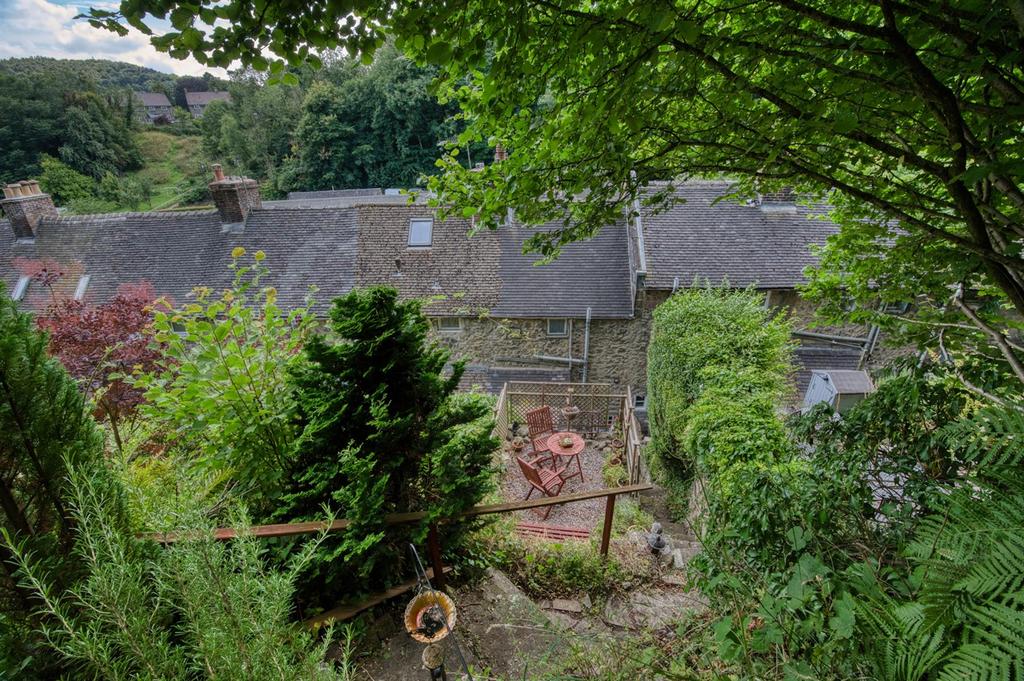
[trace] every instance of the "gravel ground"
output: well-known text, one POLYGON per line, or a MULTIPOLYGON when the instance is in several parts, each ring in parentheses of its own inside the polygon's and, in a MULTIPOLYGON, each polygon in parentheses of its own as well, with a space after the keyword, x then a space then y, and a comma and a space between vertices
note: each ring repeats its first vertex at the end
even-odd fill
MULTIPOLYGON (((606 500, 601 498, 552 507, 546 522, 538 512, 532 510, 522 511, 517 514, 520 521, 526 522, 585 528, 594 532, 596 526, 602 522, 606 500)), ((604 453, 593 448, 590 442, 580 456, 585 482, 581 481, 579 475, 568 480, 560 493, 566 495, 596 489, 602 489, 605 485, 601 475, 604 453)), ((510 452, 502 484, 502 490, 505 498, 510 501, 519 501, 524 499, 530 487, 510 452)), ((575 461, 571 463, 565 474, 569 474, 575 470, 575 461)), ((539 498, 539 492, 534 492, 530 499, 539 498)))

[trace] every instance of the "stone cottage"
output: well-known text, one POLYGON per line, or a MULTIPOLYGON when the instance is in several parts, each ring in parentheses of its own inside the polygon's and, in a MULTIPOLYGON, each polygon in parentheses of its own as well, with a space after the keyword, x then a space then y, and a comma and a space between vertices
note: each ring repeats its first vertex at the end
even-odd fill
POLYGON ((197 119, 202 117, 207 106, 214 101, 231 101, 230 93, 223 91, 205 91, 203 92, 186 92, 185 96, 187 107, 192 117, 197 119))
POLYGON ((173 106, 165 94, 158 92, 135 92, 134 97, 138 109, 136 117, 142 122, 152 124, 157 122, 174 123, 173 106))
MULTIPOLYGON (((409 203, 408 197, 373 189, 297 193, 282 201, 262 201, 256 181, 223 176, 218 166, 211 188, 215 209, 63 217, 35 182, 7 186, 1 205, 7 217, 0 222, 0 276, 9 294, 30 309, 43 309, 57 295, 99 302, 113 297, 120 285, 149 282, 157 292, 181 303, 198 284, 222 289, 230 285, 229 256, 234 247, 265 251, 271 272, 266 284, 277 287, 281 305, 300 305, 312 285, 319 289, 317 311, 324 314, 331 299, 354 288, 384 283, 395 287, 404 298, 421 298, 437 338, 468 364, 464 383, 495 392, 507 380, 608 382, 633 389, 641 408, 646 390, 646 353, 653 310, 678 288, 696 285, 754 286, 765 293, 765 304, 795 317, 801 330, 811 312, 795 292, 805 267, 815 262, 810 246, 822 244, 837 227, 787 197, 764 197, 758 202, 717 201, 731 189, 725 181, 688 181, 673 189, 682 202, 658 214, 644 209, 637 217, 607 225, 592 239, 567 245, 555 261, 541 264, 538 256, 523 254, 523 243, 534 231, 513 221, 496 230, 474 233, 467 218, 442 219, 424 202, 409 203)), ((800 330, 797 383, 804 384, 812 369, 855 369, 870 349, 871 332, 840 336, 800 330)))

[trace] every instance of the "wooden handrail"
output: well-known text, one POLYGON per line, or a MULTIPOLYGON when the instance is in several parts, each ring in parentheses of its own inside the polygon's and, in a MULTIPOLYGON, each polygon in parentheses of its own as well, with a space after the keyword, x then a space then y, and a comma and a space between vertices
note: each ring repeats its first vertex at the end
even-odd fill
MULTIPOLYGON (((555 497, 545 497, 525 501, 475 506, 451 519, 512 512, 618 495, 634 493, 651 489, 651 484, 637 484, 626 486, 587 491, 555 497)), ((338 519, 330 523, 319 521, 307 521, 291 523, 253 526, 242 532, 242 535, 263 538, 298 536, 318 533, 324 530, 329 532, 341 530, 351 526, 351 521, 347 519, 338 519)), ((386 514, 384 521, 386 525, 408 524, 422 520, 428 516, 426 511, 386 514)), ((165 544, 173 543, 179 539, 198 536, 192 533, 167 532, 169 533, 145 533, 144 537, 165 544)), ((234 528, 219 528, 214 531, 214 540, 227 540, 240 536, 239 531, 234 528)))

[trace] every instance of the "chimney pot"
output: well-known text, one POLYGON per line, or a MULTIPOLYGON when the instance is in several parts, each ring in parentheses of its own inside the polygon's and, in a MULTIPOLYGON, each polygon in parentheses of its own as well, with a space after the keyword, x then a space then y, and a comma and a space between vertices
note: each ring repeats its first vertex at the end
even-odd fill
POLYGON ((50 196, 39 191, 38 183, 34 181, 24 181, 8 184, 4 189, 4 199, 0 201, 0 205, 10 222, 16 238, 30 238, 34 236, 39 224, 43 218, 50 217, 54 218, 58 217, 58 212, 50 196))
POLYGON ((225 177, 221 164, 215 164, 212 166, 214 174, 214 181, 224 181, 225 177))

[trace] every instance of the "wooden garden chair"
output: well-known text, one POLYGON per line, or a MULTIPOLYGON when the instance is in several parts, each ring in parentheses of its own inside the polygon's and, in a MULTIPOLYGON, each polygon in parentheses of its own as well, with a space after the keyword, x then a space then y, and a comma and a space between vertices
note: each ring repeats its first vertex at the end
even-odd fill
MULTIPOLYGON (((553 470, 546 469, 536 465, 537 460, 528 461, 520 457, 515 457, 524 476, 530 485, 530 489, 524 500, 528 500, 534 492, 539 492, 546 497, 558 497, 566 480, 561 476, 567 468, 563 467, 553 470)), ((543 510, 542 519, 547 520, 553 506, 548 506, 543 510)), ((540 512, 539 508, 534 511, 540 512)))
POLYGON ((549 459, 545 459, 545 463, 550 460, 553 464, 555 459, 551 456, 547 441, 548 437, 554 433, 554 429, 552 412, 550 406, 545 406, 526 412, 528 431, 534 454, 538 456, 546 452, 549 454, 549 459))

